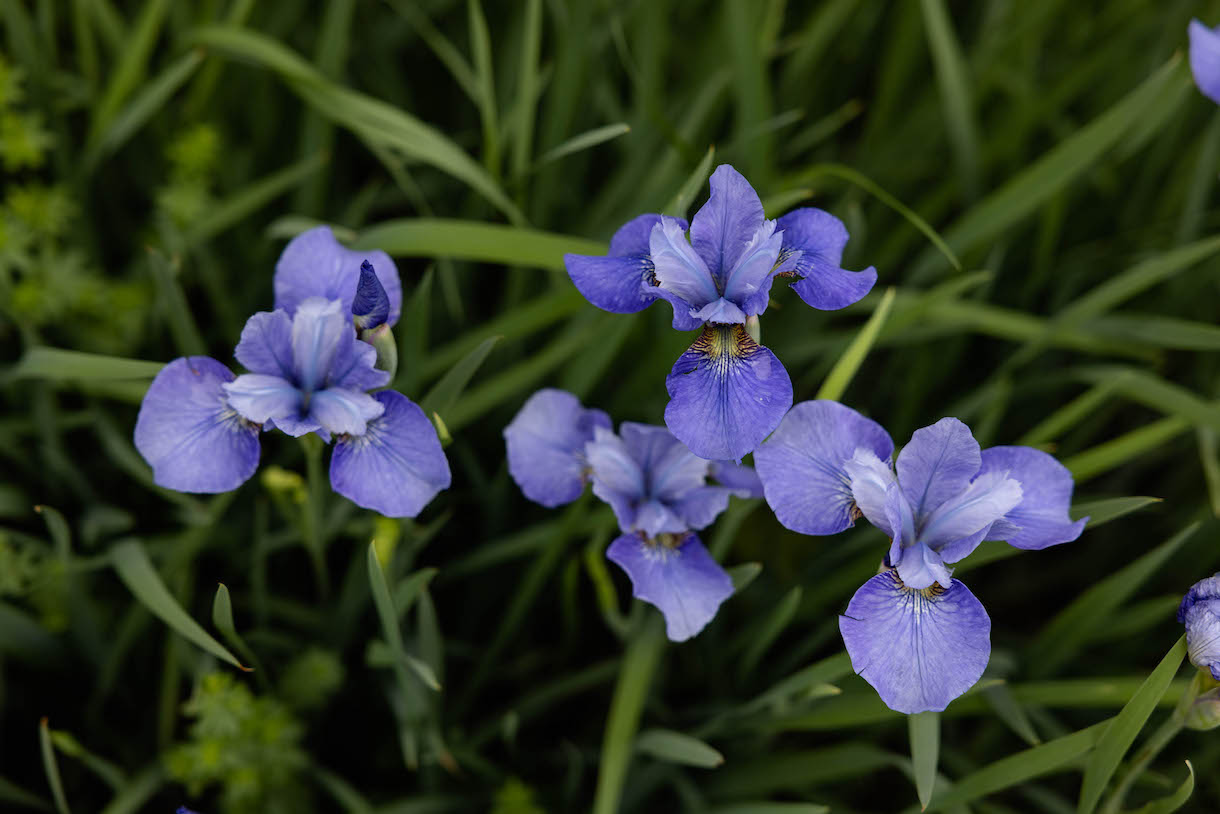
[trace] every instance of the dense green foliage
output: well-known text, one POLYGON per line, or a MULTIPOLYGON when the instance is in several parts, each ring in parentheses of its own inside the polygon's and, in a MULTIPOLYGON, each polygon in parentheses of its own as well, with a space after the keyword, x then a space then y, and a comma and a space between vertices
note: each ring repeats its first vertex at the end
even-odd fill
MULTIPOLYGON (((1088 811, 1106 792, 1191 682, 1173 614, 1186 587, 1219 567, 1220 461, 1220 111, 1195 91, 1183 55, 1189 18, 1220 22, 1218 1, 702 2, 239 0, 0 0, 0 780, 4 810, 267 812, 628 811, 911 811, 930 792, 933 811, 1088 811), (619 317, 587 305, 562 271, 564 251, 599 253, 618 224, 641 212, 687 213, 704 199, 709 168, 724 161, 745 173, 773 216, 802 203, 840 215, 852 232, 845 267, 879 269, 877 290, 845 312, 819 313, 786 296, 763 315, 763 337, 791 372, 797 400, 813 398, 842 357, 826 391, 882 422, 898 440, 948 414, 968 422, 983 445, 1024 442, 1054 451, 1077 475, 1077 509, 1095 520, 1077 543, 1033 553, 987 543, 958 567, 992 615, 993 657, 983 682, 936 719, 901 721, 849 667, 835 618, 884 552, 882 533, 864 525, 834 538, 806 538, 781 528, 762 501, 735 501, 706 537, 742 587, 700 637, 680 646, 663 644, 654 609, 629 604, 629 585, 601 555, 615 528, 609 509, 587 498, 556 512, 526 502, 506 473, 501 429, 536 387, 562 386, 619 420, 661 422, 665 374, 692 337, 670 330, 667 306, 619 317), (380 519, 311 482, 317 452, 280 434, 265 436, 260 474, 233 494, 202 498, 160 490, 130 441, 139 400, 161 363, 202 352, 228 363, 245 317, 272 305, 271 272, 285 238, 316 222, 397 257, 406 293, 395 388, 440 414, 455 482, 415 522, 380 519), (891 287, 892 307, 844 357, 891 287)), ((1199 771, 1186 810, 1220 809, 1220 738, 1189 730, 1176 737, 1127 792, 1128 806, 1174 794, 1188 757, 1199 771)))

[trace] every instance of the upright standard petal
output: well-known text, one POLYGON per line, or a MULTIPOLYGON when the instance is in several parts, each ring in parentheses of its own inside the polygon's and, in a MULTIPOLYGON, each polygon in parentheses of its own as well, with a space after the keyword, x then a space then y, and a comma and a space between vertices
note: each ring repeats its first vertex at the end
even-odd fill
POLYGON ((814 208, 801 208, 779 218, 777 225, 783 237, 778 273, 782 275, 794 275, 800 278, 791 287, 807 304, 820 310, 837 310, 859 301, 871 290, 878 278, 873 266, 859 272, 848 271, 840 267, 843 249, 849 239, 846 227, 839 219, 824 211, 814 208))
POLYGON ((718 287, 723 291, 730 271, 734 269, 764 221, 764 210, 756 192, 744 177, 731 166, 724 163, 715 170, 710 179, 710 198, 693 218, 690 231, 691 243, 711 273, 718 287))
POLYGON ((776 270, 783 238, 776 230, 775 221, 764 221, 744 248, 735 265, 725 272, 724 297, 739 306, 746 316, 756 316, 766 310, 769 294, 776 270))
POLYGON ((911 503, 918 525, 922 518, 948 499, 962 493, 981 467, 980 447, 967 426, 955 418, 943 418, 935 424, 916 431, 897 457, 896 468, 899 482, 911 503))
POLYGON ((342 388, 358 391, 365 391, 385 386, 389 383, 391 376, 388 371, 377 368, 378 351, 372 344, 357 339, 354 330, 349 328, 342 332, 329 368, 324 377, 324 383, 327 388, 342 388))
MULTIPOLYGON (((799 403, 790 410, 772 436, 754 452, 755 465, 762 482, 766 499, 781 523, 788 528, 804 534, 824 535, 837 533, 853 525, 856 505, 846 464, 860 448, 887 462, 893 453, 893 441, 880 425, 851 409, 833 401, 819 400, 799 403)), ((884 518, 884 495, 877 516, 884 518)))
POLYGON ((1195 83, 1203 94, 1220 105, 1220 27, 1212 29, 1195 19, 1188 25, 1190 64, 1195 83))
POLYGON ((331 372, 344 338, 353 335, 354 329, 351 322, 350 309, 343 309, 341 301, 312 298, 301 303, 293 317, 291 335, 294 365, 294 380, 297 386, 306 393, 322 388, 331 372))
POLYGON ((708 526, 727 508, 729 497, 734 491, 724 487, 712 486, 702 486, 684 494, 682 497, 672 500, 667 504, 682 521, 684 530, 699 530, 708 526))
POLYGON ((336 442, 330 465, 330 478, 333 490, 363 507, 376 511, 388 517, 415 517, 437 493, 450 485, 450 470, 434 427, 419 407, 401 394, 388 390, 377 393, 374 397, 384 408, 383 415, 369 422, 364 435, 343 437, 336 442))
MULTIPOLYGON (((984 532, 1022 502, 1022 484, 1010 476, 1007 470, 993 470, 989 472, 982 472, 959 494, 950 498, 925 516, 919 535, 920 541, 937 550, 948 547, 957 542, 984 532)), ((946 561, 955 562, 971 552, 955 550, 952 555, 946 556, 946 561)))
POLYGON ((1178 622, 1185 624, 1189 657, 1192 664, 1198 667, 1210 670, 1213 678, 1220 682, 1220 573, 1197 583, 1190 588, 1180 606, 1177 616, 1178 622))
POLYGON ((671 399, 665 410, 665 421, 671 432, 697 456, 713 460, 738 460, 751 451, 776 428, 792 403, 792 385, 786 370, 769 350, 755 342, 741 325, 725 326, 708 325, 695 342, 676 362, 665 383, 671 399))
POLYGON ((584 474, 587 463, 584 457, 585 444, 592 439, 595 426, 610 430, 611 421, 603 411, 584 408, 574 395, 558 389, 543 389, 532 395, 503 432, 506 443, 509 473, 528 499, 551 508, 568 503, 580 496, 585 486, 584 474))
POLYGON ((242 330, 240 340, 234 352, 235 357, 250 373, 267 375, 289 380, 294 378, 294 370, 292 336, 292 320, 286 311, 278 310, 273 312, 257 312, 249 318, 242 330))
POLYGON ((715 615, 721 603, 733 594, 732 582, 728 575, 713 559, 696 536, 689 533, 674 547, 661 542, 646 541, 636 534, 625 534, 615 539, 606 555, 626 572, 632 583, 634 596, 657 607, 665 618, 668 639, 678 642, 685 641, 700 632, 715 615))
MULTIPOLYGON (((678 221, 663 217, 654 227, 650 236, 650 250, 657 287, 677 297, 693 312, 720 299, 721 291, 709 268, 687 240, 686 235, 678 221)), ((680 306, 672 301, 676 312, 680 306)))
POLYGON ((335 238, 329 226, 319 226, 300 234, 288 243, 277 262, 274 278, 275 307, 293 314, 303 301, 312 297, 341 300, 343 313, 350 315, 357 290, 362 262, 368 261, 372 264, 389 302, 388 324, 393 326, 401 316, 402 286, 396 266, 388 254, 381 250, 355 251, 345 248, 335 238))
POLYGON ((884 703, 895 711, 910 714, 926 711, 940 711, 979 680, 990 657, 990 620, 981 604, 959 580, 947 589, 917 591, 904 586, 893 571, 886 571, 868 580, 853 597, 840 621, 840 629, 854 670, 877 690, 884 703))
POLYGON ((154 379, 142 402, 134 432, 135 447, 153 468, 154 481, 160 486, 182 492, 217 493, 235 489, 254 473, 259 459, 258 428, 246 422, 228 405, 223 387, 235 377, 222 363, 208 357, 196 356, 176 359, 161 370, 154 379))
MULTIPOLYGON (((590 477, 594 494, 612 507, 621 529, 624 533, 639 529, 637 513, 641 503, 649 499, 644 468, 621 437, 603 427, 595 427, 592 440, 586 443, 584 454, 590 470, 590 477)), ((657 522, 655 511, 647 519, 653 523, 657 522)))
POLYGON ((1005 472, 1022 485, 1022 500, 1005 515, 1004 536, 996 536, 1019 548, 1037 550, 1078 539, 1088 521, 1087 517, 1073 522, 1068 515, 1074 484, 1070 472, 1052 456, 1035 448, 1020 446, 999 446, 984 450, 981 455, 982 465, 978 478, 992 472, 1005 472))
POLYGON ((360 265, 360 275, 352 307, 353 322, 358 329, 369 330, 386 323, 389 315, 390 303, 384 288, 376 274, 373 266, 366 260, 360 265))
MULTIPOLYGON (((634 218, 618 230, 610 241, 609 254, 605 256, 592 256, 569 254, 564 255, 565 267, 575 286, 589 302, 601 309, 615 313, 636 313, 656 300, 658 295, 654 291, 653 263, 650 256, 650 236, 653 229, 662 219, 662 215, 646 214, 634 218)), ((686 220, 674 219, 682 231, 687 228, 686 220)))
POLYGON ((689 492, 705 485, 711 466, 711 462, 693 455, 666 427, 628 422, 624 422, 620 427, 620 435, 624 444, 640 467, 644 476, 644 491, 650 496, 666 502, 677 500, 689 492))

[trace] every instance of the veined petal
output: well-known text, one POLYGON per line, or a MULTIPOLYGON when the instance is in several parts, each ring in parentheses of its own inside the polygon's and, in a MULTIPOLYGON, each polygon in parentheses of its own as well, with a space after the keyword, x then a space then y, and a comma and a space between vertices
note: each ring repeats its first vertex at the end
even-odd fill
POLYGON ((844 615, 840 616, 840 629, 854 670, 874 687, 888 708, 907 714, 941 710, 979 681, 990 655, 990 621, 983 606, 959 580, 946 590, 917 591, 905 586, 892 570, 869 579, 854 595, 844 615))
POLYGON ((625 257, 564 254, 565 267, 574 285, 587 300, 598 308, 614 313, 635 313, 645 308, 657 299, 650 281, 654 265, 647 256, 631 256, 625 257))
POLYGON ((792 403, 792 386, 786 370, 769 350, 755 342, 741 325, 725 326, 708 325, 690 348, 678 359, 665 383, 672 400, 666 406, 665 421, 671 432, 697 456, 713 460, 738 460, 753 449, 778 425, 792 403))
POLYGON ((240 340, 234 352, 235 357, 251 373, 268 375, 290 380, 294 377, 292 337, 292 320, 286 311, 279 310, 272 312, 258 312, 250 317, 243 328, 240 340))
POLYGON ((947 500, 963 492, 981 467, 980 447, 967 426, 955 418, 944 418, 933 425, 917 430, 898 456, 896 462, 898 479, 910 502, 916 518, 917 525, 921 525, 923 518, 947 500))
POLYGON ((385 386, 390 382, 390 372, 376 368, 377 350, 372 344, 357 339, 353 330, 344 330, 340 336, 333 360, 325 378, 325 383, 328 388, 335 387, 359 391, 365 391, 385 386))
POLYGON ((328 432, 338 435, 360 435, 365 434, 368 422, 383 414, 385 407, 373 396, 361 391, 333 387, 313 393, 309 407, 309 416, 328 432))
POLYGON ((1037 550, 1078 539, 1088 521, 1088 517, 1072 522, 1068 514, 1074 485, 1070 472, 1052 456, 1035 448, 1020 446, 999 446, 984 450, 981 456, 982 464, 978 479, 991 472, 1002 471, 1020 483, 1022 490, 1022 501, 1004 515, 1003 537, 995 534, 993 538, 1004 539, 1017 548, 1037 550))
POLYGON ((648 499, 644 470, 621 438, 609 430, 601 427, 594 427, 593 439, 585 445, 585 456, 591 471, 591 479, 594 494, 612 507, 622 531, 627 532, 636 529, 636 509, 640 502, 648 499))
POLYGON ((747 316, 755 316, 765 311, 784 235, 776 231, 776 221, 764 220, 744 249, 733 267, 727 271, 724 287, 724 297, 738 305, 747 316))
POLYGON ((691 315, 701 323, 724 324, 744 324, 747 317, 744 311, 734 303, 722 297, 697 310, 692 310, 691 315))
POLYGON ((873 449, 862 447, 856 449, 851 458, 843 464, 843 469, 848 478, 849 495, 863 515, 875 526, 892 538, 896 536, 886 511, 887 495, 896 482, 895 476, 891 465, 888 461, 883 461, 873 449))
POLYGON ((1220 104, 1220 27, 1212 29, 1194 18, 1188 25, 1190 65, 1194 79, 1201 92, 1214 102, 1220 104))
POLYGON ((672 435, 666 427, 624 421, 620 428, 622 442, 643 473, 644 489, 648 496, 669 503, 675 501, 694 489, 704 486, 711 466, 710 462, 694 455, 672 435))
POLYGON ((294 314, 301 303, 312 297, 340 300, 342 313, 351 314, 360 276, 361 265, 365 260, 372 264, 389 302, 388 324, 395 325, 401 313, 402 287, 397 268, 388 254, 381 250, 355 251, 345 248, 335 238, 329 226, 319 226, 302 233, 288 243, 277 262, 274 279, 275 307, 294 314))
POLYGON ((896 566, 897 575, 908 588, 915 590, 931 589, 933 585, 939 584, 942 588, 955 584, 951 577, 952 570, 947 567, 940 554, 921 542, 901 550, 900 557, 895 563, 891 557, 891 564, 896 566))
POLYGON ((731 461, 713 461, 710 476, 736 496, 744 498, 764 498, 764 489, 761 478, 753 467, 747 466, 731 461))
POLYGON ((176 359, 157 373, 142 402, 134 432, 136 448, 153 469, 154 481, 160 486, 182 492, 217 493, 235 489, 252 475, 257 467, 260 451, 257 428, 243 421, 227 403, 223 386, 235 377, 222 363, 208 357, 196 356, 176 359))
POLYGON ((764 220, 764 211, 757 194, 745 178, 730 165, 723 164, 712 173, 710 180, 711 193, 709 199, 693 218, 690 231, 692 245, 705 264, 719 288, 723 290, 730 271, 734 269, 764 220))
MULTIPOLYGON (((686 236, 677 220, 662 218, 654 227, 650 236, 650 253, 654 267, 654 275, 658 287, 678 297, 693 310, 697 310, 719 299, 721 295, 711 272, 687 240, 686 236)), ((675 311, 679 308, 675 302, 675 311)))
POLYGON ((877 279, 876 270, 871 267, 859 272, 851 272, 840 267, 843 249, 848 239, 848 233, 843 223, 831 214, 816 208, 801 208, 787 214, 778 219, 777 224, 783 235, 779 273, 794 274, 801 278, 790 287, 808 304, 820 310, 838 310, 858 301, 871 290, 877 279))
MULTIPOLYGON (((919 540, 936 550, 984 531, 1022 502, 1022 484, 1009 476, 1008 470, 994 469, 988 472, 982 472, 959 494, 948 499, 926 516, 919 532, 919 540)), ((970 552, 955 552, 950 562, 956 561, 970 552)))
POLYGON ((686 522, 667 506, 663 503, 654 499, 649 499, 641 503, 634 511, 634 521, 631 528, 627 530, 641 532, 650 539, 655 538, 662 533, 669 534, 681 534, 690 530, 686 522))
POLYGON ((609 244, 609 255, 618 257, 635 256, 648 256, 650 252, 650 241, 653 228, 664 219, 674 222, 684 233, 688 228, 688 222, 682 218, 673 218, 656 214, 644 214, 636 217, 624 224, 612 237, 609 244))
POLYGON ((302 409, 302 394, 292 383, 280 377, 261 374, 244 374, 224 384, 223 389, 227 396, 229 406, 247 420, 260 425, 274 419, 278 427, 281 419, 300 418, 302 409))
MULTIPOLYGON (((859 448, 870 451, 874 457, 888 461, 893 451, 893 443, 881 425, 834 401, 819 400, 798 403, 789 411, 770 438, 754 452, 755 465, 762 482, 766 499, 781 523, 788 528, 805 534, 822 535, 837 533, 853 525, 855 504, 850 477, 845 466, 859 448)), ((884 518, 884 508, 877 515, 884 518)))
POLYGON ((1220 682, 1220 575, 1214 575, 1193 585, 1184 597, 1177 615, 1177 620, 1185 625, 1189 657, 1191 663, 1198 667, 1210 670, 1213 678, 1220 682))
POLYGON ((604 411, 584 408, 575 396, 562 390, 547 388, 532 395, 503 432, 506 443, 509 473, 528 499, 551 508, 571 502, 584 491, 584 471, 587 465, 584 455, 585 444, 593 438, 594 427, 609 429, 612 423, 604 411))
POLYGON ((668 638, 673 641, 685 641, 700 632, 715 615, 721 603, 733 593, 732 580, 708 553, 698 538, 691 533, 676 547, 645 540, 634 534, 625 534, 615 539, 606 555, 626 572, 632 583, 634 596, 657 607, 665 618, 668 638))
POLYGON ((701 486, 687 493, 670 504, 673 511, 684 523, 684 529, 699 530, 708 526, 727 508, 729 496, 734 491, 724 487, 710 486, 701 486))
POLYGON ((292 320, 292 340, 295 381, 299 388, 308 393, 323 387, 331 371, 345 336, 355 335, 349 309, 345 309, 339 300, 324 300, 320 298, 311 298, 300 303, 292 320))
POLYGON ((450 485, 451 477, 449 467, 434 427, 420 408, 404 396, 387 389, 372 396, 384 408, 381 416, 370 421, 364 435, 340 438, 336 443, 330 466, 330 478, 333 490, 362 507, 376 511, 388 517, 415 517, 437 493, 450 485))

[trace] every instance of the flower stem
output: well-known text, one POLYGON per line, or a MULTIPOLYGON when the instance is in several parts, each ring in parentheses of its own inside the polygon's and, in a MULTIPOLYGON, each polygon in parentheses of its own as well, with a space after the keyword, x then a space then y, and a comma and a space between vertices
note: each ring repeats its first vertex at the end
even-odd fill
POLYGON ((319 438, 311 434, 301 438, 306 462, 306 493, 305 510, 302 516, 302 529, 303 543, 309 554, 314 573, 316 586, 320 596, 324 597, 329 594, 329 578, 325 560, 325 539, 322 516, 322 503, 324 499, 321 458, 324 445, 319 438))
POLYGON ((1192 681, 1188 688, 1171 714, 1140 748, 1120 778, 1111 795, 1102 806, 1097 809, 1098 814, 1118 814, 1121 810, 1125 797, 1135 782, 1162 750, 1183 729, 1187 715, 1198 694, 1198 681, 1192 681))
POLYGON ((629 644, 623 658, 609 713, 602 746, 597 787, 592 809, 593 814, 616 814, 633 750, 635 737, 652 679, 664 648, 665 638, 662 620, 659 614, 649 613, 629 644))

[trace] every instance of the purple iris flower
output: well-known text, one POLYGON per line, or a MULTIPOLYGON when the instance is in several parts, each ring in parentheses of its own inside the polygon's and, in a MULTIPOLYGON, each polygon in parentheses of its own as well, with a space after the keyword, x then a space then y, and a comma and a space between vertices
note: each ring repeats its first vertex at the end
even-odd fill
POLYGON ((1203 94, 1220 105, 1220 27, 1210 28, 1195 18, 1188 26, 1190 64, 1195 83, 1203 94))
POLYGON ((510 473, 528 498, 551 508, 579 498, 586 482, 591 482, 594 494, 612 507, 622 533, 609 547, 606 555, 624 570, 632 582, 634 596, 656 606, 664 615, 669 639, 682 642, 700 632, 734 590, 730 577, 713 559, 694 532, 710 525, 726 507, 730 494, 749 495, 750 470, 730 464, 723 472, 726 479, 738 484, 736 489, 707 483, 718 463, 695 456, 664 427, 624 422, 616 436, 606 413, 582 407, 573 394, 547 388, 534 394, 504 431, 510 473))
MULTIPOLYGON (((328 226, 319 226, 299 234, 288 243, 277 262, 274 277, 275 309, 287 311, 291 315, 304 300, 314 297, 341 301, 344 312, 364 315, 369 311, 353 311, 365 262, 369 263, 383 289, 388 306, 387 323, 392 327, 401 316, 402 288, 397 268, 387 253, 377 250, 364 252, 347 249, 338 242, 328 226)), ((371 325, 358 325, 362 328, 375 327, 371 325)))
POLYGON ((894 444, 881 425, 834 401, 811 401, 797 404, 754 456, 767 500, 784 526, 804 534, 825 535, 843 531, 862 515, 893 540, 881 570, 855 593, 839 625, 855 671, 872 684, 889 708, 907 713, 942 709, 978 681, 990 657, 990 620, 982 605, 963 583, 952 580, 949 565, 969 555, 984 539, 1003 540, 1021 549, 1040 549, 1077 539, 1088 518, 1072 522, 1068 515, 1073 485, 1070 473, 1050 455, 1030 447, 1004 446, 981 450, 967 426, 953 417, 916 431, 891 466, 894 444))
POLYGON ((1185 625, 1189 657, 1192 664, 1209 671, 1215 680, 1220 681, 1220 573, 1194 584, 1184 597, 1178 612, 1177 620, 1185 625))
POLYGON ((729 165, 720 165, 710 178, 711 196, 688 227, 685 220, 650 214, 629 221, 612 238, 608 256, 565 255, 565 265, 574 284, 593 305, 613 313, 634 313, 661 299, 673 305, 673 327, 678 330, 703 329, 694 343, 677 361, 665 383, 671 399, 664 414, 667 426, 695 455, 712 460, 740 460, 776 427, 792 403, 792 382, 778 359, 747 332, 747 321, 765 312, 775 276, 798 278, 792 287, 810 306, 828 311, 842 308, 861 299, 877 281, 874 268, 854 273, 838 267, 849 235, 841 222, 826 212, 810 208, 798 209, 776 220, 766 220, 758 195, 742 175, 729 165))
MULTIPOLYGON (((418 406, 395 391, 367 392, 388 384, 390 374, 375 367, 377 351, 356 337, 356 319, 393 317, 394 302, 374 273, 361 282, 358 262, 349 301, 312 296, 294 300, 291 308, 257 313, 248 320, 234 355, 251 372, 235 377, 222 363, 207 357, 186 357, 171 362, 155 377, 142 403, 135 430, 135 445, 152 467, 156 484, 182 492, 213 493, 234 490, 256 471, 260 452, 258 430, 276 428, 296 438, 311 432, 336 444, 330 467, 331 488, 363 507, 394 517, 414 517, 438 492, 450 485, 450 470, 433 426, 418 406), (373 309, 353 315, 353 304, 373 309)), ((334 253, 319 256, 319 289, 333 286, 334 253)), ((292 291, 301 295, 307 282, 296 279, 292 291)), ((303 264, 298 250, 294 262, 303 264)))

